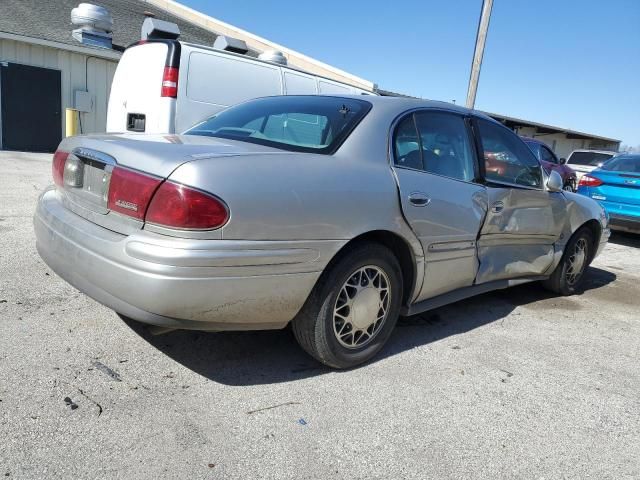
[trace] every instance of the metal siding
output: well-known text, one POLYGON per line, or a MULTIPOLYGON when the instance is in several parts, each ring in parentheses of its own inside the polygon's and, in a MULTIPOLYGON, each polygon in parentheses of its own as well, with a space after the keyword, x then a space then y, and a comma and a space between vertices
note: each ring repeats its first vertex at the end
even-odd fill
POLYGON ((14 61, 16 57, 16 42, 8 40, 0 40, 0 60, 7 61, 14 61))
MULTIPOLYGON (((62 108, 74 108, 74 90, 85 90, 85 64, 87 68, 88 90, 93 97, 93 111, 82 114, 83 133, 97 133, 106 131, 106 115, 109 92, 116 68, 117 62, 59 49, 26 43, 12 40, 0 39, 0 61, 6 61, 61 70, 62 84, 62 108)), ((64 115, 62 115, 61 132, 65 135, 64 115)))

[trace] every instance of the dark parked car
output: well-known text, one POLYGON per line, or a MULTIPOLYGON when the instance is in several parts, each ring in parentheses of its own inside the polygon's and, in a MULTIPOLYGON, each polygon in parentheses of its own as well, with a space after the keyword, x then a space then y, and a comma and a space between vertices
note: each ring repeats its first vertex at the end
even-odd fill
POLYGON ((566 159, 559 159, 551 149, 545 143, 535 139, 527 137, 521 137, 524 142, 528 145, 540 162, 548 174, 552 170, 558 171, 563 180, 563 189, 570 191, 575 192, 577 187, 577 174, 572 168, 566 165, 566 159))

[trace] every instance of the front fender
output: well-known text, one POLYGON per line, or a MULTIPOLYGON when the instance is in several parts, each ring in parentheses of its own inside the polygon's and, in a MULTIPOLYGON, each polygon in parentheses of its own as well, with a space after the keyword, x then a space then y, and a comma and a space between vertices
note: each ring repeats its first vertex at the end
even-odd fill
POLYGON ((554 248, 554 260, 546 272, 546 274, 550 274, 556 268, 562 257, 566 245, 574 233, 580 228, 588 222, 593 220, 597 221, 600 226, 600 238, 596 238, 596 253, 594 257, 598 255, 604 246, 608 238, 608 217, 605 211, 600 204, 590 198, 571 192, 563 191, 566 201, 566 220, 561 234, 554 248), (602 236, 602 232, 607 232, 606 236, 602 236))
POLYGON ((567 214, 568 212, 567 222, 569 229, 571 235, 587 222, 591 220, 597 221, 603 231, 608 227, 608 217, 603 207, 596 201, 588 197, 575 193, 563 191, 567 202, 567 214))

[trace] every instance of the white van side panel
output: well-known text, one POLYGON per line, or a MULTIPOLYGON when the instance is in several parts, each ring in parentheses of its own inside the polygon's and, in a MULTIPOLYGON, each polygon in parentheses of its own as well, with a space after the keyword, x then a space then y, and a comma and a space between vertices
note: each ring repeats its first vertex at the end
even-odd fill
POLYGON ((178 96, 180 100, 176 113, 176 131, 183 131, 200 121, 231 105, 261 96, 281 95, 283 91, 281 73, 279 67, 234 57, 224 53, 200 51, 191 51, 187 54, 183 51, 180 69, 180 79, 178 87, 178 96))
POLYGON ((357 93, 354 88, 346 85, 333 82, 323 79, 319 79, 318 83, 319 85, 319 92, 321 95, 332 94, 350 94, 357 93))
POLYGON ((318 93, 317 84, 317 78, 311 75, 307 75, 299 72, 283 69, 285 88, 285 95, 305 95, 312 94, 314 95, 318 93))
POLYGON ((127 117, 129 113, 144 114, 146 117, 145 132, 152 133, 174 133, 173 122, 173 112, 175 108, 175 99, 161 97, 162 80, 168 49, 167 45, 162 43, 148 43, 129 48, 125 51, 118 64, 113 81, 108 105, 107 122, 107 132, 127 132, 127 117))

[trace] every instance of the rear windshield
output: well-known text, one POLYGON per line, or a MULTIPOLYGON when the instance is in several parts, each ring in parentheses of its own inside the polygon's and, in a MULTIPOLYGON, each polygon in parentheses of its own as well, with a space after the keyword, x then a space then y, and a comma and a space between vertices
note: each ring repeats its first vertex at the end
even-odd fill
POLYGON ((614 154, 614 153, 609 154, 592 152, 575 152, 571 154, 568 163, 572 164, 593 166, 597 166, 601 163, 610 159, 614 154))
POLYGON ((619 172, 636 173, 640 173, 640 155, 625 155, 623 156, 616 157, 605 163, 601 168, 603 170, 619 172))
POLYGON ((286 150, 319 153, 332 153, 341 145, 358 123, 371 108, 370 102, 354 99, 324 96, 280 96, 256 99, 229 108, 186 131, 185 135, 198 135, 225 138, 270 146, 286 150))

